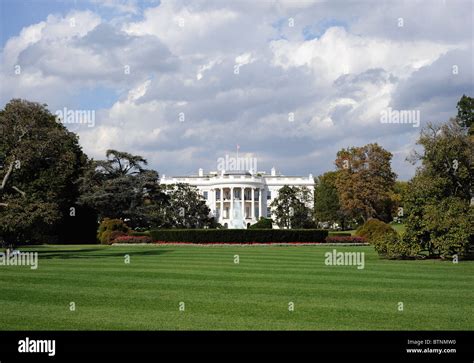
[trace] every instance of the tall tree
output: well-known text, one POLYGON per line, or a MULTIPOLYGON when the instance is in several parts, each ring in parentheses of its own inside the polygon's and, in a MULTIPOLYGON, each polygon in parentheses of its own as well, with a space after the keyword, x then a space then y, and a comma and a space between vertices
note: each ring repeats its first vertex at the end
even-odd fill
POLYGON ((98 161, 96 163, 97 170, 104 176, 109 179, 112 179, 120 177, 140 174, 145 171, 144 167, 148 164, 147 160, 138 155, 133 155, 127 152, 124 152, 111 149, 106 151, 106 160, 98 161))
POLYGON ((275 220, 277 225, 282 228, 311 228, 315 226, 312 217, 313 212, 311 207, 313 203, 313 197, 307 187, 293 187, 286 185, 278 190, 278 195, 271 204, 274 209, 275 220))
POLYGON ((100 218, 119 218, 125 220, 132 227, 148 227, 148 221, 143 212, 147 210, 146 205, 166 198, 158 183, 158 172, 143 168, 148 162, 140 156, 109 149, 106 153, 107 160, 91 161, 87 170, 81 181, 81 189, 82 193, 80 199, 81 204, 94 208, 99 214, 100 218))
POLYGON ((7 244, 42 242, 49 238, 58 234, 58 227, 70 217, 77 215, 73 212, 78 194, 77 179, 81 174, 87 158, 79 146, 77 136, 73 133, 68 131, 44 105, 23 100, 16 99, 9 102, 0 113, 0 235, 7 244))
POLYGON ((188 184, 179 183, 166 186, 166 192, 168 199, 166 206, 163 226, 157 225, 155 223, 154 227, 190 228, 212 228, 216 226, 214 219, 211 215, 211 212, 206 203, 203 197, 195 187, 188 184))
POLYGON ((471 184, 474 179, 473 159, 474 151, 474 140, 466 132, 464 127, 459 124, 457 119, 452 119, 445 124, 437 125, 431 123, 422 129, 418 144, 424 147, 422 153, 413 153, 410 159, 413 163, 421 162, 421 166, 409 184, 405 199, 405 211, 407 215, 406 226, 406 232, 404 236, 405 243, 416 243, 431 256, 439 255, 447 257, 455 254, 466 255, 470 243, 474 242, 473 218, 474 208, 471 204, 471 184))
POLYGON ((316 221, 321 222, 338 223, 344 230, 345 220, 346 216, 342 210, 336 185, 336 181, 338 172, 334 171, 327 172, 315 179, 314 208, 314 213, 316 221))
POLYGON ((474 98, 463 95, 459 101, 457 105, 458 114, 456 119, 458 123, 462 128, 467 130, 470 135, 474 135, 474 98))
POLYGON ((393 208, 392 213, 393 217, 396 217, 398 221, 404 220, 405 214, 404 208, 405 200, 408 191, 409 185, 407 181, 401 181, 397 180, 394 185, 393 191, 390 196, 392 203, 393 208))
POLYGON ((353 147, 338 151, 335 163, 339 171, 336 180, 336 184, 342 209, 351 217, 365 221, 373 217, 385 221, 391 220, 391 211, 392 207, 390 195, 395 183, 396 175, 391 168, 391 162, 392 154, 380 146, 376 143, 366 145, 362 147, 353 147))

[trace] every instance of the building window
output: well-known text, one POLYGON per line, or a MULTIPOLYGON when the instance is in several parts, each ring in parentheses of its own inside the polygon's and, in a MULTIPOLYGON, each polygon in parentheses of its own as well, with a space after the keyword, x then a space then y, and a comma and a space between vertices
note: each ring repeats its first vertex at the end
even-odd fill
POLYGON ((204 199, 206 199, 207 201, 208 197, 208 191, 204 191, 203 194, 204 199))
POLYGON ((239 189, 235 189, 234 192, 234 199, 240 200, 241 198, 241 192, 240 194, 241 190, 239 189))
POLYGON ((271 191, 267 191, 267 200, 270 200, 271 198, 271 191))
POLYGON ((245 200, 251 200, 251 190, 247 189, 244 190, 245 200))
POLYGON ((216 200, 220 200, 221 198, 221 193, 220 189, 217 189, 216 192, 216 200))
POLYGON ((272 213, 271 212, 271 208, 269 207, 267 207, 267 217, 270 217, 272 213))

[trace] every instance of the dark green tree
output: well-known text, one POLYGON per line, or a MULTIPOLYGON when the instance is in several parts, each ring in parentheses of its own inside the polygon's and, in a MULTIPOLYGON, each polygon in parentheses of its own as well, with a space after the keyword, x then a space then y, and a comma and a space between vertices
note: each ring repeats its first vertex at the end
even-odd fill
POLYGON ((474 98, 463 95, 459 101, 457 105, 458 114, 457 115, 457 122, 462 128, 467 129, 469 134, 474 135, 474 98))
POLYGON ((422 131, 418 142, 423 148, 423 153, 414 153, 410 159, 413 163, 421 162, 421 166, 414 177, 409 183, 405 197, 406 229, 403 239, 407 244, 417 244, 430 256, 439 256, 446 257, 454 255, 464 256, 468 254, 469 245, 473 243, 474 233, 473 207, 471 201, 471 184, 474 177, 473 168, 474 142, 459 123, 457 119, 452 119, 448 122, 441 125, 428 124, 422 131))
POLYGON ((271 229, 273 228, 272 219, 270 218, 260 217, 260 219, 254 224, 249 227, 249 229, 271 229))
POLYGON ((316 227, 312 218, 313 212, 313 197, 307 187, 293 187, 286 185, 278 190, 278 195, 271 204, 275 218, 276 224, 281 228, 311 228, 316 227))
POLYGON ((166 186, 166 193, 169 199, 165 210, 164 219, 165 222, 163 226, 157 225, 153 227, 193 228, 215 228, 216 224, 214 219, 210 214, 210 210, 207 206, 203 196, 198 192, 197 188, 188 184, 179 183, 166 186))
POLYGON ((91 161, 84 176, 81 180, 81 193, 80 202, 84 205, 88 206, 97 211, 101 219, 106 218, 122 219, 133 228, 148 228, 150 223, 147 213, 149 205, 164 203, 167 198, 158 182, 158 172, 143 168, 148 162, 140 156, 109 149, 106 153, 107 160, 91 161))
POLYGON ((315 220, 319 222, 338 223, 344 230, 346 216, 341 208, 338 193, 336 186, 336 181, 338 172, 334 171, 330 171, 325 173, 317 178, 315 178, 314 205, 314 212, 315 220))
MULTIPOLYGON (((68 219, 75 218, 79 225, 80 214, 77 210, 76 200, 78 196, 78 187, 76 183, 88 159, 79 146, 77 135, 68 131, 44 105, 23 100, 16 99, 9 102, 0 112, 0 236, 6 244, 17 244, 56 241, 60 236, 61 225, 66 224, 68 219)), ((81 226, 83 231, 87 226, 81 226)))

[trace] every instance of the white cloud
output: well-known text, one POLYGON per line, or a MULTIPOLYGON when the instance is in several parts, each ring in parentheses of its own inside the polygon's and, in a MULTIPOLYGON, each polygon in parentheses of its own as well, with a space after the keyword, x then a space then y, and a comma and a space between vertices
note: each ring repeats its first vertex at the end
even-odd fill
POLYGON ((472 73, 466 69, 472 56, 472 38, 463 34, 470 32, 464 20, 456 31, 452 14, 468 20, 469 7, 460 2, 449 6, 424 2, 397 4, 321 2, 304 1, 220 2, 162 1, 160 5, 141 10, 145 3, 106 0, 96 9, 109 11, 104 18, 91 11, 71 11, 64 15, 50 15, 44 21, 27 26, 15 37, 9 39, 2 50, 1 81, 1 101, 5 103, 14 96, 49 103, 52 110, 97 101, 91 96, 87 101, 88 90, 103 87, 113 91, 113 98, 103 107, 98 101, 96 128, 75 127, 85 151, 91 156, 99 159, 109 147, 144 155, 159 172, 186 174, 200 167, 213 168, 216 158, 235 149, 235 144, 258 158, 261 169, 275 165, 285 173, 319 173, 333 168, 333 161, 338 148, 377 141, 394 153, 397 172, 407 178, 414 170, 402 161, 415 140, 419 130, 380 125, 380 111, 389 106, 420 108, 428 118, 446 117, 454 111, 455 102, 465 90, 472 90, 472 73), (399 15, 404 17, 406 26, 400 30, 394 21, 399 15), (457 79, 449 73, 453 63, 461 67, 457 79), (425 20, 416 24, 410 14, 422 14, 425 20), (15 64, 22 64, 20 76, 13 73, 15 64), (295 19, 295 27, 288 27, 289 17, 295 19), (295 121, 289 121, 289 113, 295 114, 295 121), (179 122, 180 113, 185 114, 185 121, 179 122), (237 75, 234 71, 236 65, 242 69, 237 75), (124 72, 125 65, 130 68, 130 75, 124 72), (456 32, 456 37, 443 33, 456 32))
POLYGON ((158 7, 147 9, 144 14, 144 20, 124 25, 124 30, 128 33, 134 35, 153 35, 157 37, 166 44, 173 53, 179 53, 186 52, 189 47, 198 48, 200 41, 208 37, 211 38, 222 27, 237 18, 237 13, 233 11, 224 8, 220 9, 214 9, 206 11, 193 8, 190 6, 181 6, 181 4, 175 1, 162 1, 158 7))
POLYGON ((305 66, 311 69, 319 80, 332 81, 347 73, 357 74, 373 68, 384 68, 398 77, 407 77, 422 66, 432 63, 441 55, 457 47, 456 45, 440 44, 435 42, 421 41, 406 42, 360 36, 351 34, 341 27, 331 27, 321 37, 307 41, 291 42, 284 39, 271 42, 271 46, 274 56, 272 62, 276 65, 284 68, 305 66))

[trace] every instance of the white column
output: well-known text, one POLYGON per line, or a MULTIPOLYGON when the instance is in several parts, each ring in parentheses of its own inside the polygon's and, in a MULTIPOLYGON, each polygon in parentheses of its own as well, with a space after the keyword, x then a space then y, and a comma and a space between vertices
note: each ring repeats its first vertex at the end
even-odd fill
POLYGON ((242 219, 246 220, 245 219, 245 199, 244 194, 245 188, 242 187, 241 190, 241 199, 242 207, 241 205, 242 219))
POLYGON ((252 188, 251 191, 251 217, 253 221, 255 218, 255 205, 254 200, 255 188, 252 188))
POLYGON ((223 215, 224 209, 224 189, 222 188, 220 188, 220 216, 221 222, 224 218, 224 213, 223 215))
POLYGON ((233 219, 234 215, 233 214, 234 212, 233 208, 234 198, 234 189, 232 186, 230 189, 230 214, 230 219, 234 220, 233 219))
POLYGON ((263 216, 262 207, 262 193, 263 195, 262 190, 264 189, 259 188, 259 217, 262 217, 263 216))

